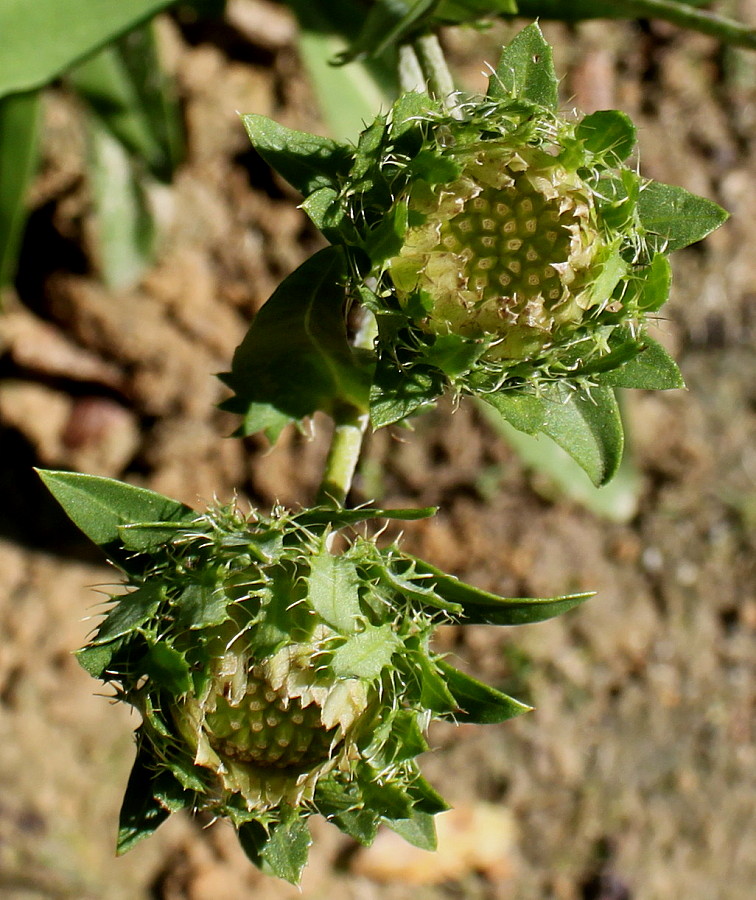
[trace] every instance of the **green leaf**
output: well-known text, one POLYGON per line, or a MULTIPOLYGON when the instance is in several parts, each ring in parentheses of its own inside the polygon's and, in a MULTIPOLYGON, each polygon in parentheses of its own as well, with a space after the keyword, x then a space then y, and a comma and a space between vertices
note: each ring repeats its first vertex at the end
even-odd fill
POLYGON ((175 0, 130 0, 124 3, 111 0, 88 0, 85 6, 79 0, 36 0, 32 4, 25 0, 4 0, 0 5, 0 34, 13 37, 0 42, 0 96, 45 85, 73 64, 170 5, 175 0))
POLYGON ((639 274, 643 280, 634 280, 630 282, 630 287, 637 290, 637 295, 632 299, 640 310, 647 313, 658 311, 669 298, 672 276, 671 266, 668 257, 658 252, 653 255, 650 265, 639 274))
POLYGON ((433 852, 437 849, 437 840, 434 816, 414 809, 412 814, 409 818, 397 819, 383 819, 386 825, 398 834, 409 843, 421 849, 433 852))
POLYGON ((352 163, 352 154, 350 150, 330 139, 287 128, 264 116, 255 114, 241 115, 242 121, 252 144, 263 159, 296 189, 306 196, 323 187, 339 188, 341 179, 347 175, 352 163))
POLYGON ((619 367, 603 374, 599 377, 600 383, 614 388, 630 388, 650 390, 664 390, 685 388, 685 384, 677 364, 662 346, 652 338, 645 336, 641 339, 644 347, 635 357, 619 367))
POLYGON ((434 14, 434 20, 449 24, 456 24, 466 22, 493 15, 510 15, 517 14, 518 10, 516 0, 441 0, 434 14))
POLYGON ((490 77, 488 95, 497 99, 513 98, 528 101, 553 110, 558 108, 558 82, 554 68, 552 50, 544 38, 538 25, 533 23, 521 31, 503 51, 495 73, 490 77))
POLYGON ((624 441, 621 418, 613 390, 608 387, 599 386, 589 389, 566 389, 555 387, 545 407, 545 418, 539 429, 554 440, 578 462, 597 486, 604 484, 614 475, 621 461, 624 441))
POLYGON ((385 819, 397 819, 406 820, 412 813, 412 801, 408 794, 400 787, 387 783, 383 784, 366 779, 362 784, 362 793, 366 809, 371 810, 385 819))
POLYGON ((241 846, 250 860, 264 872, 294 884, 299 884, 302 871, 307 862, 309 848, 312 842, 306 817, 300 815, 289 807, 282 822, 270 825, 267 829, 257 821, 250 821, 238 827, 238 835, 241 846))
POLYGON ((363 28, 352 46, 339 58, 342 63, 370 55, 380 55, 393 45, 403 41, 411 36, 437 4, 439 0, 375 0, 365 17, 363 28))
POLYGON ((89 176, 97 225, 93 241, 93 249, 99 271, 108 287, 118 290, 125 290, 135 285, 154 257, 156 229, 141 177, 138 173, 138 164, 133 161, 122 143, 110 133, 100 121, 92 117, 88 120, 89 140, 89 176))
POLYGON ((120 543, 120 526, 144 522, 189 522, 196 518, 196 513, 185 505, 154 492, 107 478, 71 472, 47 470, 36 470, 43 482, 71 519, 94 543, 103 546, 120 543))
POLYGON ((321 547, 319 553, 310 557, 310 572, 307 578, 307 598, 311 606, 325 622, 344 634, 354 633, 362 618, 359 596, 360 579, 354 563, 346 557, 332 555, 325 547, 321 547))
POLYGON ((116 649, 117 645, 111 644, 107 646, 88 646, 76 652, 76 656, 77 660, 83 669, 91 676, 98 679, 102 679, 106 669, 110 663, 116 649))
POLYGON ((319 780, 316 790, 315 803, 318 812, 343 832, 365 846, 371 846, 376 836, 380 816, 371 810, 362 808, 363 801, 361 793, 356 783, 342 784, 335 777, 319 780))
POLYGON ((583 593, 553 598, 540 599, 536 598, 504 598, 466 583, 420 559, 414 558, 417 572, 432 576, 436 591, 443 599, 460 605, 464 611, 454 619, 464 624, 520 625, 543 621, 561 614, 580 604, 593 595, 592 593, 583 593))
POLYGON ((154 616, 160 604, 165 598, 164 590, 162 584, 146 583, 135 590, 118 598, 115 607, 108 613, 91 642, 92 645, 108 643, 137 629, 154 616))
POLYGON ((337 677, 357 677, 374 680, 378 678, 381 673, 388 665, 401 643, 399 639, 394 633, 390 623, 379 626, 366 625, 363 631, 350 637, 333 652, 330 665, 333 672, 337 677))
POLYGON ((454 714, 455 721, 468 722, 482 724, 492 724, 499 723, 532 710, 531 707, 461 672, 441 659, 437 659, 436 664, 445 678, 448 687, 455 698, 458 708, 454 714))
POLYGON ((433 581, 426 579, 413 578, 416 574, 413 561, 401 556, 398 556, 391 560, 389 565, 382 567, 379 572, 379 578, 406 599, 414 602, 422 607, 432 607, 445 610, 451 613, 458 613, 462 611, 458 605, 449 603, 437 595, 433 581), (408 571, 402 572, 397 571, 397 564, 400 560, 408 571))
POLYGON ((191 687, 191 678, 189 665, 184 655, 166 643, 157 643, 150 647, 146 656, 142 662, 143 670, 160 688, 164 688, 175 696, 180 696, 187 693, 191 687))
POLYGON ((373 428, 377 429, 403 420, 432 406, 443 389, 443 382, 440 372, 418 366, 405 369, 398 368, 395 362, 381 358, 377 363, 374 382, 370 390, 370 417, 373 428))
POLYGON ((418 648, 411 656, 409 661, 415 668, 420 681, 420 701, 423 707, 439 714, 457 711, 457 705, 455 697, 450 691, 434 660, 431 660, 423 649, 418 648))
POLYGON ((449 805, 433 787, 418 772, 414 777, 412 782, 409 787, 408 791, 413 799, 415 809, 419 812, 423 812, 432 815, 436 815, 449 809, 449 805))
POLYGON ((730 215, 715 203, 709 200, 693 194, 680 187, 653 182, 649 182, 643 186, 638 201, 637 209, 642 224, 650 234, 658 239, 649 241, 656 249, 671 252, 682 248, 701 240, 725 222, 730 215))
POLYGON ((226 609, 230 601, 222 588, 215 584, 205 584, 193 583, 185 587, 176 603, 178 607, 177 623, 192 630, 199 629, 223 623, 228 617, 226 609))
POLYGON ((538 432, 545 418, 545 402, 542 397, 518 390, 503 390, 496 393, 484 394, 479 398, 495 409, 501 416, 515 428, 525 433, 532 435, 538 432))
POLYGON ((173 523, 163 522, 149 522, 126 525, 118 527, 118 533, 124 549, 139 552, 146 552, 155 550, 171 542, 180 534, 186 531, 186 521, 173 523))
POLYGON ((0 290, 11 284, 15 277, 19 250, 27 214, 27 195, 36 170, 38 156, 39 120, 40 100, 38 92, 32 91, 0 98, 0 208, 0 290))
POLYGON ((255 404, 265 404, 291 421, 299 420, 320 410, 329 413, 345 405, 363 409, 367 407, 369 375, 358 364, 347 341, 343 309, 345 298, 342 280, 344 273, 344 257, 338 248, 327 248, 315 254, 281 284, 257 315, 249 331, 234 355, 231 372, 221 376, 222 380, 236 392, 238 399, 255 404))
POLYGON ((590 152, 602 156, 609 165, 619 165, 631 154, 636 142, 636 129, 629 116, 617 110, 601 110, 586 116, 580 121, 576 129, 576 135, 590 152))
POLYGON ((155 798, 153 792, 155 777, 151 755, 141 746, 137 754, 128 782, 120 813, 117 846, 117 854, 122 855, 131 849, 136 843, 154 833, 162 822, 168 818, 169 812, 155 798))

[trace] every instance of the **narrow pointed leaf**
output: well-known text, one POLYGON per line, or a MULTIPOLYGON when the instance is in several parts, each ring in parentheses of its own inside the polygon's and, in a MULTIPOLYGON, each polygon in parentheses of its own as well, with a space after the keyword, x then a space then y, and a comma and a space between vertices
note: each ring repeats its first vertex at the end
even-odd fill
POLYGON ((561 614, 580 604, 593 595, 592 593, 583 593, 552 598, 504 598, 468 584, 420 559, 414 558, 417 572, 431 575, 438 595, 445 599, 462 606, 463 612, 458 618, 459 622, 471 624, 522 625, 543 621, 561 614))
POLYGON ((37 470, 40 477, 52 494, 75 524, 96 544, 103 545, 120 542, 119 528, 124 525, 146 522, 189 522, 197 516, 191 508, 152 491, 107 478, 71 472, 47 470, 37 470))
POLYGON ((456 699, 459 709, 453 716, 457 721, 484 724, 499 723, 532 710, 531 707, 463 673, 441 659, 436 662, 446 680, 449 689, 456 699))
POLYGON ((503 51, 495 73, 491 78, 489 84, 489 95, 495 98, 514 98, 529 101, 554 110, 558 107, 558 82, 554 68, 552 50, 544 38, 538 25, 534 23, 523 29, 503 51))
POLYGON ((266 829, 257 821, 249 821, 238 828, 238 835, 241 846, 250 860, 263 871, 296 885, 300 881, 303 868, 306 864, 311 840, 307 821, 293 813, 289 818, 266 829))

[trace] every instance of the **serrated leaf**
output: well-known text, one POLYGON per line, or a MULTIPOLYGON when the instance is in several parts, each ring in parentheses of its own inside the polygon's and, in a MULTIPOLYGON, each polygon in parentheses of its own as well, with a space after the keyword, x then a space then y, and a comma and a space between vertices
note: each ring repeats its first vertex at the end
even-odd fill
MULTIPOLYGON (((672 276, 671 266, 668 258, 662 253, 656 252, 652 258, 650 265, 640 273, 642 280, 636 287, 637 295, 634 300, 639 309, 648 313, 658 311, 669 298, 672 276)), ((634 287, 636 283, 630 282, 634 287)))
POLYGON ((637 355, 621 366, 599 376, 600 382, 613 388, 629 388, 651 390, 667 390, 684 388, 685 384, 677 364, 662 346, 652 338, 645 335, 642 339, 643 348, 637 355))
POLYGON ((36 470, 43 482, 71 519, 94 543, 103 546, 120 542, 120 526, 145 522, 187 522, 196 518, 196 513, 183 504, 152 491, 107 478, 71 472, 47 470, 36 470))
POLYGON ((367 409, 369 374, 357 362, 348 343, 343 311, 345 296, 342 281, 345 271, 344 256, 338 248, 325 248, 309 259, 282 283, 256 316, 248 333, 234 354, 231 372, 221 376, 222 380, 237 393, 237 400, 271 407, 292 421, 303 419, 319 410, 329 413, 346 405, 360 409, 367 409))
POLYGON ((230 601, 220 586, 213 584, 205 584, 193 583, 185 587, 176 603, 178 610, 177 620, 178 624, 191 630, 199 629, 223 623, 228 617, 226 609, 230 601))
POLYGON ((394 654, 401 644, 400 640, 394 633, 390 624, 386 624, 379 626, 366 625, 362 632, 351 636, 333 652, 330 665, 333 672, 337 677, 358 677, 373 680, 379 677, 384 668, 388 666, 394 654))
POLYGON ((356 245, 360 243, 360 237, 352 222, 346 217, 337 191, 329 187, 323 187, 313 192, 300 204, 300 208, 306 213, 313 223, 331 243, 347 243, 356 245))
POLYGON ((344 785, 333 779, 322 779, 318 784, 315 796, 315 804, 318 812, 343 832, 364 846, 370 846, 375 839, 379 822, 379 816, 371 810, 362 808, 362 795, 356 783, 344 785))
POLYGON ((291 810, 284 820, 266 828, 258 822, 253 820, 240 826, 237 831, 242 848, 250 860, 264 872, 287 881, 292 884, 299 884, 302 871, 307 862, 309 848, 312 842, 306 818, 291 810))
POLYGON ((151 755, 140 747, 131 771, 120 813, 117 843, 117 854, 122 855, 131 849, 138 842, 154 833, 161 823, 167 819, 170 813, 154 798, 153 789, 155 777, 151 764, 151 755))
POLYGON ((164 598, 164 590, 161 584, 147 583, 135 590, 118 598, 116 605, 105 618, 91 642, 94 645, 108 643, 133 631, 153 617, 164 598))
POLYGON ((436 664, 445 678, 448 687, 455 698, 459 709, 453 714, 456 721, 483 724, 492 724, 499 723, 532 710, 531 707, 461 672, 442 659, 437 659, 436 664))
POLYGON ((656 249, 672 252, 701 240, 729 219, 729 214, 714 202, 691 193, 681 187, 649 181, 642 189, 638 200, 637 209, 642 224, 651 236, 657 237, 649 242, 656 245, 656 249))
POLYGON ((88 646, 76 652, 76 657, 78 662, 85 671, 94 678, 101 679, 113 656, 116 648, 113 644, 106 646, 88 646))
POLYGON ((150 646, 147 655, 142 661, 143 670, 159 687, 168 691, 175 696, 180 696, 187 693, 191 687, 190 667, 184 655, 166 643, 161 642, 150 646))
POLYGON ((600 110, 584 117, 579 123, 576 129, 576 137, 581 140, 589 151, 603 157, 609 165, 619 165, 631 154, 636 142, 636 129, 631 119, 624 113, 617 110, 600 110))
POLYGON ((422 812, 432 815, 436 815, 449 809, 450 807, 438 792, 437 792, 418 771, 408 789, 409 793, 413 799, 415 808, 418 812, 422 812))
POLYGON ((412 813, 412 801, 408 794, 400 787, 388 783, 382 784, 366 779, 362 784, 362 792, 365 808, 372 811, 382 818, 406 820, 412 813))
POLYGON ((511 98, 525 100, 553 110, 558 108, 558 82, 554 68, 552 50, 544 38, 538 25, 533 23, 521 31, 503 51, 498 65, 489 82, 488 95, 494 98, 511 98))
POLYGON ((409 818, 401 819, 383 819, 384 823, 409 843, 421 849, 433 852, 437 849, 437 840, 434 817, 429 814, 415 810, 409 818))
POLYGON ((424 650, 418 648, 408 659, 415 670, 414 675, 419 678, 420 686, 420 701, 422 706, 438 714, 453 712, 457 709, 456 700, 448 688, 434 661, 430 659, 424 650))
POLYGON ((432 576, 438 594, 443 598, 462 607, 463 611, 456 620, 464 624, 522 625, 543 621, 561 614, 580 604, 593 595, 592 593, 583 593, 552 598, 505 598, 461 581, 455 577, 446 573, 425 561, 414 557, 417 572, 432 576))
POLYGON ((325 622, 344 634, 354 633, 362 617, 359 598, 360 577, 353 562, 344 556, 333 556, 324 546, 318 553, 310 557, 310 572, 307 578, 307 598, 310 605, 325 622))
POLYGON ((348 173, 352 163, 352 155, 349 149, 330 139, 288 128, 264 116, 256 114, 248 114, 240 116, 252 144, 263 159, 296 189, 306 196, 317 190, 325 187, 336 188, 340 187, 340 179, 348 173))

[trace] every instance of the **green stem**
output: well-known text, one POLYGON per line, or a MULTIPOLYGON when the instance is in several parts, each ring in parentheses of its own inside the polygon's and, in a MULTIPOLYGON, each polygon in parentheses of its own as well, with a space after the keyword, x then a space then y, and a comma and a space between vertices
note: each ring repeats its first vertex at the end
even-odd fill
POLYGON ((609 16, 613 18, 656 18, 715 37, 727 44, 756 50, 756 30, 724 16, 672 0, 614 0, 606 5, 606 12, 592 8, 593 4, 577 4, 567 11, 563 0, 548 2, 541 0, 519 0, 519 15, 527 17, 539 15, 543 18, 571 20, 609 16))
MULTIPOLYGON (((324 469, 324 473, 317 497, 317 503, 332 506, 343 506, 349 492, 360 455, 364 436, 369 422, 369 413, 352 407, 343 411, 336 421, 324 469)), ((355 338, 354 345, 356 349, 371 350, 377 333, 377 326, 374 315, 364 308, 362 324, 355 338)))
POLYGON ((429 92, 442 101, 451 114, 456 118, 460 116, 454 81, 445 59, 444 54, 437 37, 434 33, 429 33, 419 37, 412 43, 421 71, 427 82, 429 92))
POLYGON ((411 44, 404 44, 399 47, 399 78, 400 88, 403 93, 411 92, 422 93, 426 92, 426 85, 423 72, 414 49, 411 44))

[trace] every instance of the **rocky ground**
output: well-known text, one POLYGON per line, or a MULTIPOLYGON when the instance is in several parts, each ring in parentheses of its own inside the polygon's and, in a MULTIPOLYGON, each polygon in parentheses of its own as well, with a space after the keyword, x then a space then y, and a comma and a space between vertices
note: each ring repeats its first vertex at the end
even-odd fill
MULTIPOLYGON (((109 291, 97 275, 80 108, 60 87, 46 98, 44 154, 17 287, 0 318, 0 493, 0 897, 91 900, 287 900, 299 896, 337 900, 504 900, 747 900, 756 884, 756 737, 754 733, 754 528, 756 521, 756 367, 754 363, 756 236, 756 55, 722 50, 713 40, 657 24, 589 23, 574 29, 545 25, 557 49, 565 107, 624 109, 638 122, 642 172, 717 200, 732 212, 731 221, 705 243, 677 255, 673 298, 657 333, 679 360, 689 390, 625 398, 636 482, 610 520, 569 499, 544 476, 529 469, 472 405, 444 406, 418 420, 413 433, 386 431, 371 437, 354 498, 376 497, 388 505, 441 505, 437 518, 406 527, 405 547, 484 587, 508 594, 543 595, 594 589, 598 597, 562 619, 505 632, 482 627, 444 630, 439 642, 471 671, 537 706, 536 712, 502 726, 433 728, 425 771, 456 807, 442 822, 439 857, 396 847, 388 834, 364 852, 321 821, 301 894, 250 868, 228 827, 175 818, 123 860, 112 856, 118 807, 132 758, 133 717, 101 696, 70 654, 85 640, 104 588, 114 577, 52 505, 34 479, 32 465, 67 468, 133 480, 196 506, 238 492, 258 505, 306 503, 312 498, 328 436, 327 423, 318 421, 312 441, 291 433, 270 453, 262 440, 226 440, 233 422, 213 408, 224 392, 213 374, 224 370, 251 317, 282 277, 319 245, 291 193, 249 150, 235 111, 264 113, 300 129, 317 125, 290 18, 269 0, 231 0, 227 24, 204 33, 163 21, 164 54, 179 86, 188 134, 187 160, 158 198, 165 232, 157 261, 133 290, 109 291)), ((516 27, 498 25, 491 33, 459 32, 445 37, 459 74, 471 90, 481 85, 481 63, 516 27)), ((742 0, 730 8, 756 25, 756 4, 742 0)))

